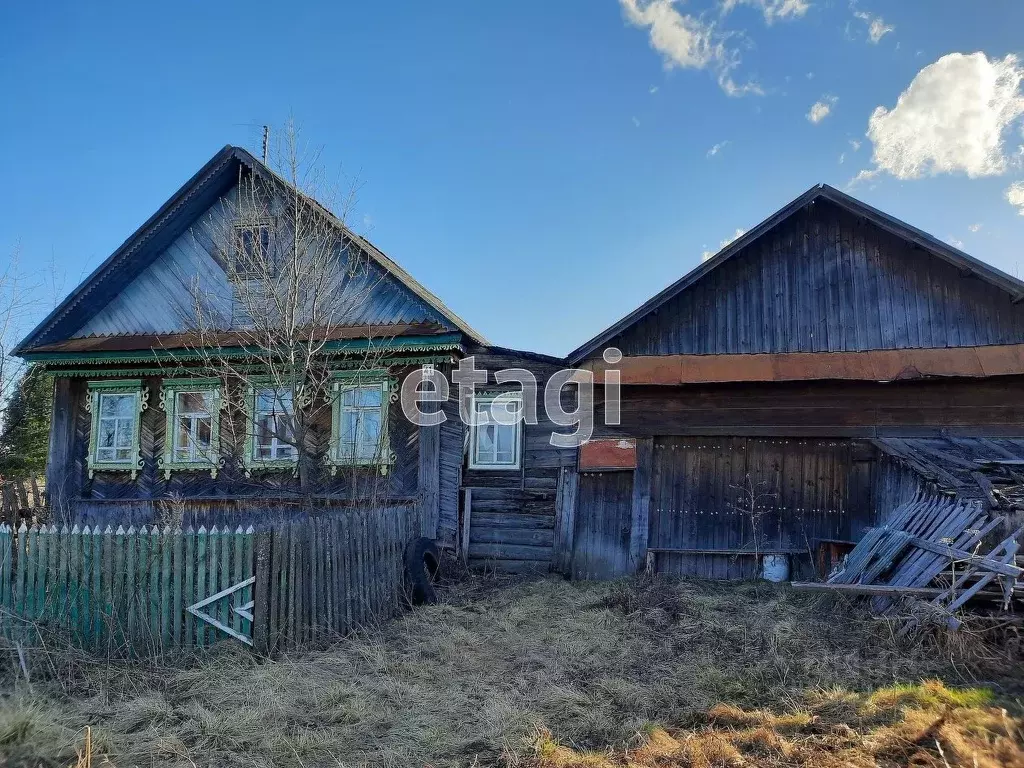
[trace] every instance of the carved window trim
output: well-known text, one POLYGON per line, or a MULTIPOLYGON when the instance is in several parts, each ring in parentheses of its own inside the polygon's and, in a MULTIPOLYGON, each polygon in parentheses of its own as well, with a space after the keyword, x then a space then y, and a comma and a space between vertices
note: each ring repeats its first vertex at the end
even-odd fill
POLYGON ((91 480, 97 471, 128 472, 133 480, 137 477, 139 470, 144 466, 140 438, 141 414, 148 406, 149 390, 143 384, 141 379, 122 379, 118 380, 88 381, 87 388, 86 410, 91 414, 90 436, 87 460, 88 476, 91 480), (115 395, 129 395, 134 396, 132 444, 126 448, 130 451, 130 457, 123 460, 102 459, 98 458, 102 398, 115 395))
POLYGON ((162 382, 159 407, 166 412, 166 424, 163 454, 158 463, 166 479, 170 478, 172 471, 210 471, 211 477, 216 478, 219 470, 225 462, 220 454, 220 413, 226 404, 220 380, 215 378, 182 378, 180 379, 166 379, 162 382), (202 393, 209 396, 211 424, 210 446, 201 459, 184 461, 176 458, 175 443, 178 423, 177 403, 178 395, 184 393, 202 393))

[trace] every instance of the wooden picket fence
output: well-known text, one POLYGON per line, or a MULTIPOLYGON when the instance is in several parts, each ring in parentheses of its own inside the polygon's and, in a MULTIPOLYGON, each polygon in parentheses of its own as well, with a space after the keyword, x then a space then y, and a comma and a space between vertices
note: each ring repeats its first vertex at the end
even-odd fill
POLYGON ((404 548, 417 531, 418 509, 410 504, 371 509, 353 508, 339 514, 291 522, 257 532, 250 527, 173 530, 156 526, 104 528, 0 525, 0 628, 9 637, 32 643, 32 634, 46 628, 64 631, 76 645, 107 653, 155 654, 175 650, 206 647, 227 637, 268 653, 344 634, 360 626, 392 617, 404 602, 404 548))

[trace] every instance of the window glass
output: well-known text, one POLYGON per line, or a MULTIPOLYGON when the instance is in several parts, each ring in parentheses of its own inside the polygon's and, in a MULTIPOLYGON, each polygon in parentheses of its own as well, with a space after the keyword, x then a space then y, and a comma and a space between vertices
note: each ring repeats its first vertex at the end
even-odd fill
POLYGON ((294 438, 292 417, 293 413, 293 399, 291 390, 280 390, 273 388, 264 388, 256 391, 254 458, 262 460, 286 460, 296 458, 297 452, 293 444, 294 438))
POLYGON ((472 430, 472 438, 473 442, 471 456, 473 468, 516 468, 519 462, 519 445, 522 421, 517 418, 522 412, 521 398, 516 398, 505 395, 496 403, 494 397, 483 397, 475 400, 474 409, 476 420, 472 430), (503 423, 516 418, 515 424, 496 423, 495 414, 498 410, 503 423))
POLYGON ((195 391, 193 392, 178 392, 175 396, 175 428, 173 448, 175 461, 184 463, 195 462, 204 462, 209 460, 213 428, 213 418, 212 409, 213 397, 210 391, 195 391))
POLYGON ((337 426, 338 444, 338 459, 343 460, 369 461, 379 456, 382 438, 383 388, 381 383, 343 388, 340 397, 339 422, 337 426))
POLYGON ((134 393, 100 393, 99 398, 99 415, 97 427, 96 459, 101 462, 132 462, 135 442, 135 421, 138 395, 134 393))

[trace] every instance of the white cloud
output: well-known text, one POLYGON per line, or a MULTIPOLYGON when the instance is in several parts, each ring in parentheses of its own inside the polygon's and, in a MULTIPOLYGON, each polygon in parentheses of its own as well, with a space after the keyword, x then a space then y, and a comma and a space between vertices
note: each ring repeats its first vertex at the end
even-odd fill
POLYGON ((707 155, 709 157, 713 157, 719 153, 724 148, 731 143, 729 140, 725 140, 716 144, 712 148, 708 150, 707 155))
POLYGON ((806 116, 809 121, 815 124, 819 123, 829 115, 833 106, 838 102, 838 97, 832 96, 825 96, 813 105, 806 116))
POLYGON ((635 127, 640 127, 641 123, 637 117, 633 116, 631 119, 635 127))
POLYGON ((676 0, 619 0, 628 21, 635 26, 648 29, 650 45, 662 55, 666 69, 680 68, 712 71, 716 74, 721 88, 730 96, 764 93, 757 83, 738 84, 731 75, 740 62, 739 51, 726 45, 726 41, 734 35, 719 32, 713 22, 705 22, 701 17, 683 14, 676 9, 676 0))
POLYGON ((1002 174, 1009 164, 1004 149, 1004 134, 1024 113, 1024 100, 1020 88, 1024 73, 1013 54, 1001 59, 988 59, 983 52, 971 54, 949 54, 921 70, 898 99, 895 108, 876 107, 870 118, 867 135, 873 144, 872 169, 861 172, 857 179, 870 178, 884 171, 900 179, 915 179, 928 175, 963 172, 970 178, 1002 174))
POLYGON ((655 85, 653 85, 649 87, 648 92, 652 95, 658 92, 659 88, 659 86, 655 85))
POLYGON ((947 237, 947 242, 954 247, 961 250, 964 248, 964 242, 955 237, 951 235, 947 237))
POLYGON ((846 156, 846 152, 842 153, 841 154, 839 158, 839 164, 843 164, 845 162, 846 156))
POLYGON ((885 35, 894 31, 896 27, 886 24, 881 16, 874 16, 868 12, 860 11, 855 11, 854 16, 863 21, 868 25, 868 39, 873 44, 878 44, 885 35))
POLYGON ((859 151, 862 145, 859 140, 851 139, 849 143, 851 147, 854 152, 859 151))
POLYGON ((751 6, 761 11, 767 24, 771 24, 775 21, 802 17, 809 10, 811 3, 807 0, 723 0, 721 6, 723 15, 729 13, 738 5, 742 4, 751 6))
POLYGON ((968 226, 968 228, 972 233, 976 233, 981 230, 983 225, 980 223, 976 223, 968 226))
POLYGON ((1017 208, 1020 215, 1024 217, 1024 182, 1020 181, 1013 183, 1005 192, 1007 201, 1013 206, 1017 208))
POLYGON ((702 252, 702 262, 706 261, 715 255, 724 248, 745 234, 746 231, 742 229, 736 229, 735 233, 729 238, 722 240, 717 251, 706 250, 702 252))

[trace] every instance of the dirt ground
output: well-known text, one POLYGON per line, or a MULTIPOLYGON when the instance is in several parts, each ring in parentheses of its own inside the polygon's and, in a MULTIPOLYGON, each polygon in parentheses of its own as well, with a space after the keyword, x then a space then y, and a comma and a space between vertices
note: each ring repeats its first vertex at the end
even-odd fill
POLYGON ((159 666, 110 662, 81 654, 42 648, 31 650, 32 689, 17 679, 16 655, 6 650, 0 660, 0 764, 7 766, 84 766, 85 732, 91 729, 91 765, 142 766, 540 766, 548 768, 627 766, 851 765, 1024 766, 1020 696, 1024 687, 1016 643, 995 648, 976 637, 952 643, 925 638, 897 644, 889 624, 871 618, 848 602, 794 592, 784 585, 687 581, 566 582, 556 578, 527 581, 470 576, 444 589, 441 604, 412 610, 399 619, 320 649, 266 661, 227 641, 210 652, 159 666))

